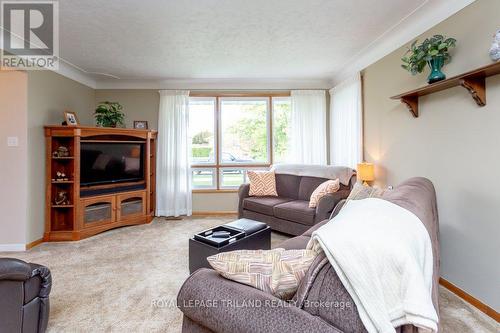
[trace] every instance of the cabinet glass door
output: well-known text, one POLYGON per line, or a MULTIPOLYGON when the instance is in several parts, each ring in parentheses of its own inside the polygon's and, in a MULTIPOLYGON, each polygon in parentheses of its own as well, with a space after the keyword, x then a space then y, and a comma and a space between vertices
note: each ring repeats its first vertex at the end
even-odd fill
POLYGON ((119 220, 131 218, 138 217, 142 216, 146 214, 146 201, 145 199, 146 193, 144 190, 143 192, 126 194, 118 196, 118 218, 119 220))
POLYGON ((83 227, 90 227, 103 224, 115 222, 115 206, 113 197, 108 197, 106 198, 99 198, 84 200, 82 205, 83 221, 83 227))

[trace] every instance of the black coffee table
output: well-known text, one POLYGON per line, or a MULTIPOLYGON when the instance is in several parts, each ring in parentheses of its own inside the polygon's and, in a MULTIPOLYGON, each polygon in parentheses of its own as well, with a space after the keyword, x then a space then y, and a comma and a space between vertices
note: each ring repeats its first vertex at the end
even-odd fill
POLYGON ((219 253, 237 250, 256 250, 260 249, 267 250, 271 249, 271 229, 264 223, 248 219, 240 219, 233 222, 229 223, 210 229, 198 233, 189 240, 189 268, 190 274, 202 267, 211 268, 206 258, 219 253), (230 234, 230 238, 218 238, 213 236, 213 231, 225 231, 230 234))

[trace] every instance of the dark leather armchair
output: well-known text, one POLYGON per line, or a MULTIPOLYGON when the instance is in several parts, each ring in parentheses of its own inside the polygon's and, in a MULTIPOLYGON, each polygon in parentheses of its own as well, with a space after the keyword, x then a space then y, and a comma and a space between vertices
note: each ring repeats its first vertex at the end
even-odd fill
POLYGON ((46 267, 31 263, 27 263, 21 260, 10 258, 0 258, 0 333, 9 332, 24 332, 22 333, 35 332, 42 333, 46 331, 49 315, 49 296, 52 282, 50 270, 46 267))

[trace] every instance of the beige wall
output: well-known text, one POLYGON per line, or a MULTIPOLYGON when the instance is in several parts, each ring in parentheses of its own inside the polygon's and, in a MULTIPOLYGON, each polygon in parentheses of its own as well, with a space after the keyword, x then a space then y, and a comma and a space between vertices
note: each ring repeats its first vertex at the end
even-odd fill
POLYGON ((159 103, 160 97, 158 91, 159 90, 149 89, 147 90, 96 90, 95 97, 95 104, 105 101, 118 102, 123 106, 123 111, 125 114, 126 127, 133 128, 133 120, 146 120, 150 129, 157 129, 159 103))
POLYGON ((228 193, 193 193, 192 204, 193 202, 193 212, 237 212, 238 208, 238 196, 237 192, 230 192, 228 193))
MULTIPOLYGON (((378 184, 395 185, 411 176, 422 176, 430 178, 436 187, 440 219, 441 263, 441 276, 498 310, 500 306, 498 291, 500 276, 499 253, 500 217, 500 193, 497 189, 500 185, 500 180, 494 175, 500 164, 500 154, 497 147, 500 140, 500 75, 487 79, 487 107, 478 107, 464 88, 458 87, 420 98, 420 118, 414 119, 403 105, 388 97, 426 84, 426 73, 414 77, 400 68, 403 49, 399 49, 366 69, 364 73, 364 98, 365 108, 364 133, 365 159, 376 163, 378 184)), ((488 56, 493 34, 499 27, 500 0, 479 0, 427 32, 423 36, 439 33, 457 38, 458 43, 452 63, 445 67, 444 71, 449 77, 491 62, 488 56)))
POLYGON ((26 234, 27 206, 26 201, 28 193, 27 174, 27 160, 28 154, 27 143, 28 139, 27 128, 27 73, 16 71, 0 71, 0 154, 1 158, 0 167, 0 182, 1 186, 0 197, 0 211, 2 215, 0 219, 0 250, 22 250, 26 241, 26 234), (18 137, 18 147, 7 147, 7 137, 18 137))
POLYGON ((50 124, 62 124, 64 110, 70 110, 77 113, 80 123, 84 125, 92 125, 95 100, 95 90, 51 71, 29 71, 28 76, 28 167, 29 194, 28 201, 28 210, 27 239, 28 243, 41 238, 44 231, 45 180, 45 142, 43 126, 50 124))

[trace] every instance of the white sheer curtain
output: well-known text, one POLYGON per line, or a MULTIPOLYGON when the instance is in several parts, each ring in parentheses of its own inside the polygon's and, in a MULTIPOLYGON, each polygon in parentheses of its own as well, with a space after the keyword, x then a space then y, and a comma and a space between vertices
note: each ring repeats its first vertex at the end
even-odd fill
POLYGON ((159 114, 157 148, 156 193, 156 216, 169 216, 192 215, 191 173, 189 157, 190 143, 188 139, 188 119, 189 91, 178 91, 160 90, 160 103, 159 114))
POLYGON ((296 90, 291 92, 291 114, 290 137, 290 144, 287 162, 291 163, 308 164, 316 164, 327 165, 326 132, 326 95, 324 90, 296 90))
POLYGON ((362 162, 362 102, 361 77, 359 73, 330 90, 331 99, 330 116, 330 157, 332 165, 347 166, 356 169, 358 163, 362 162))

